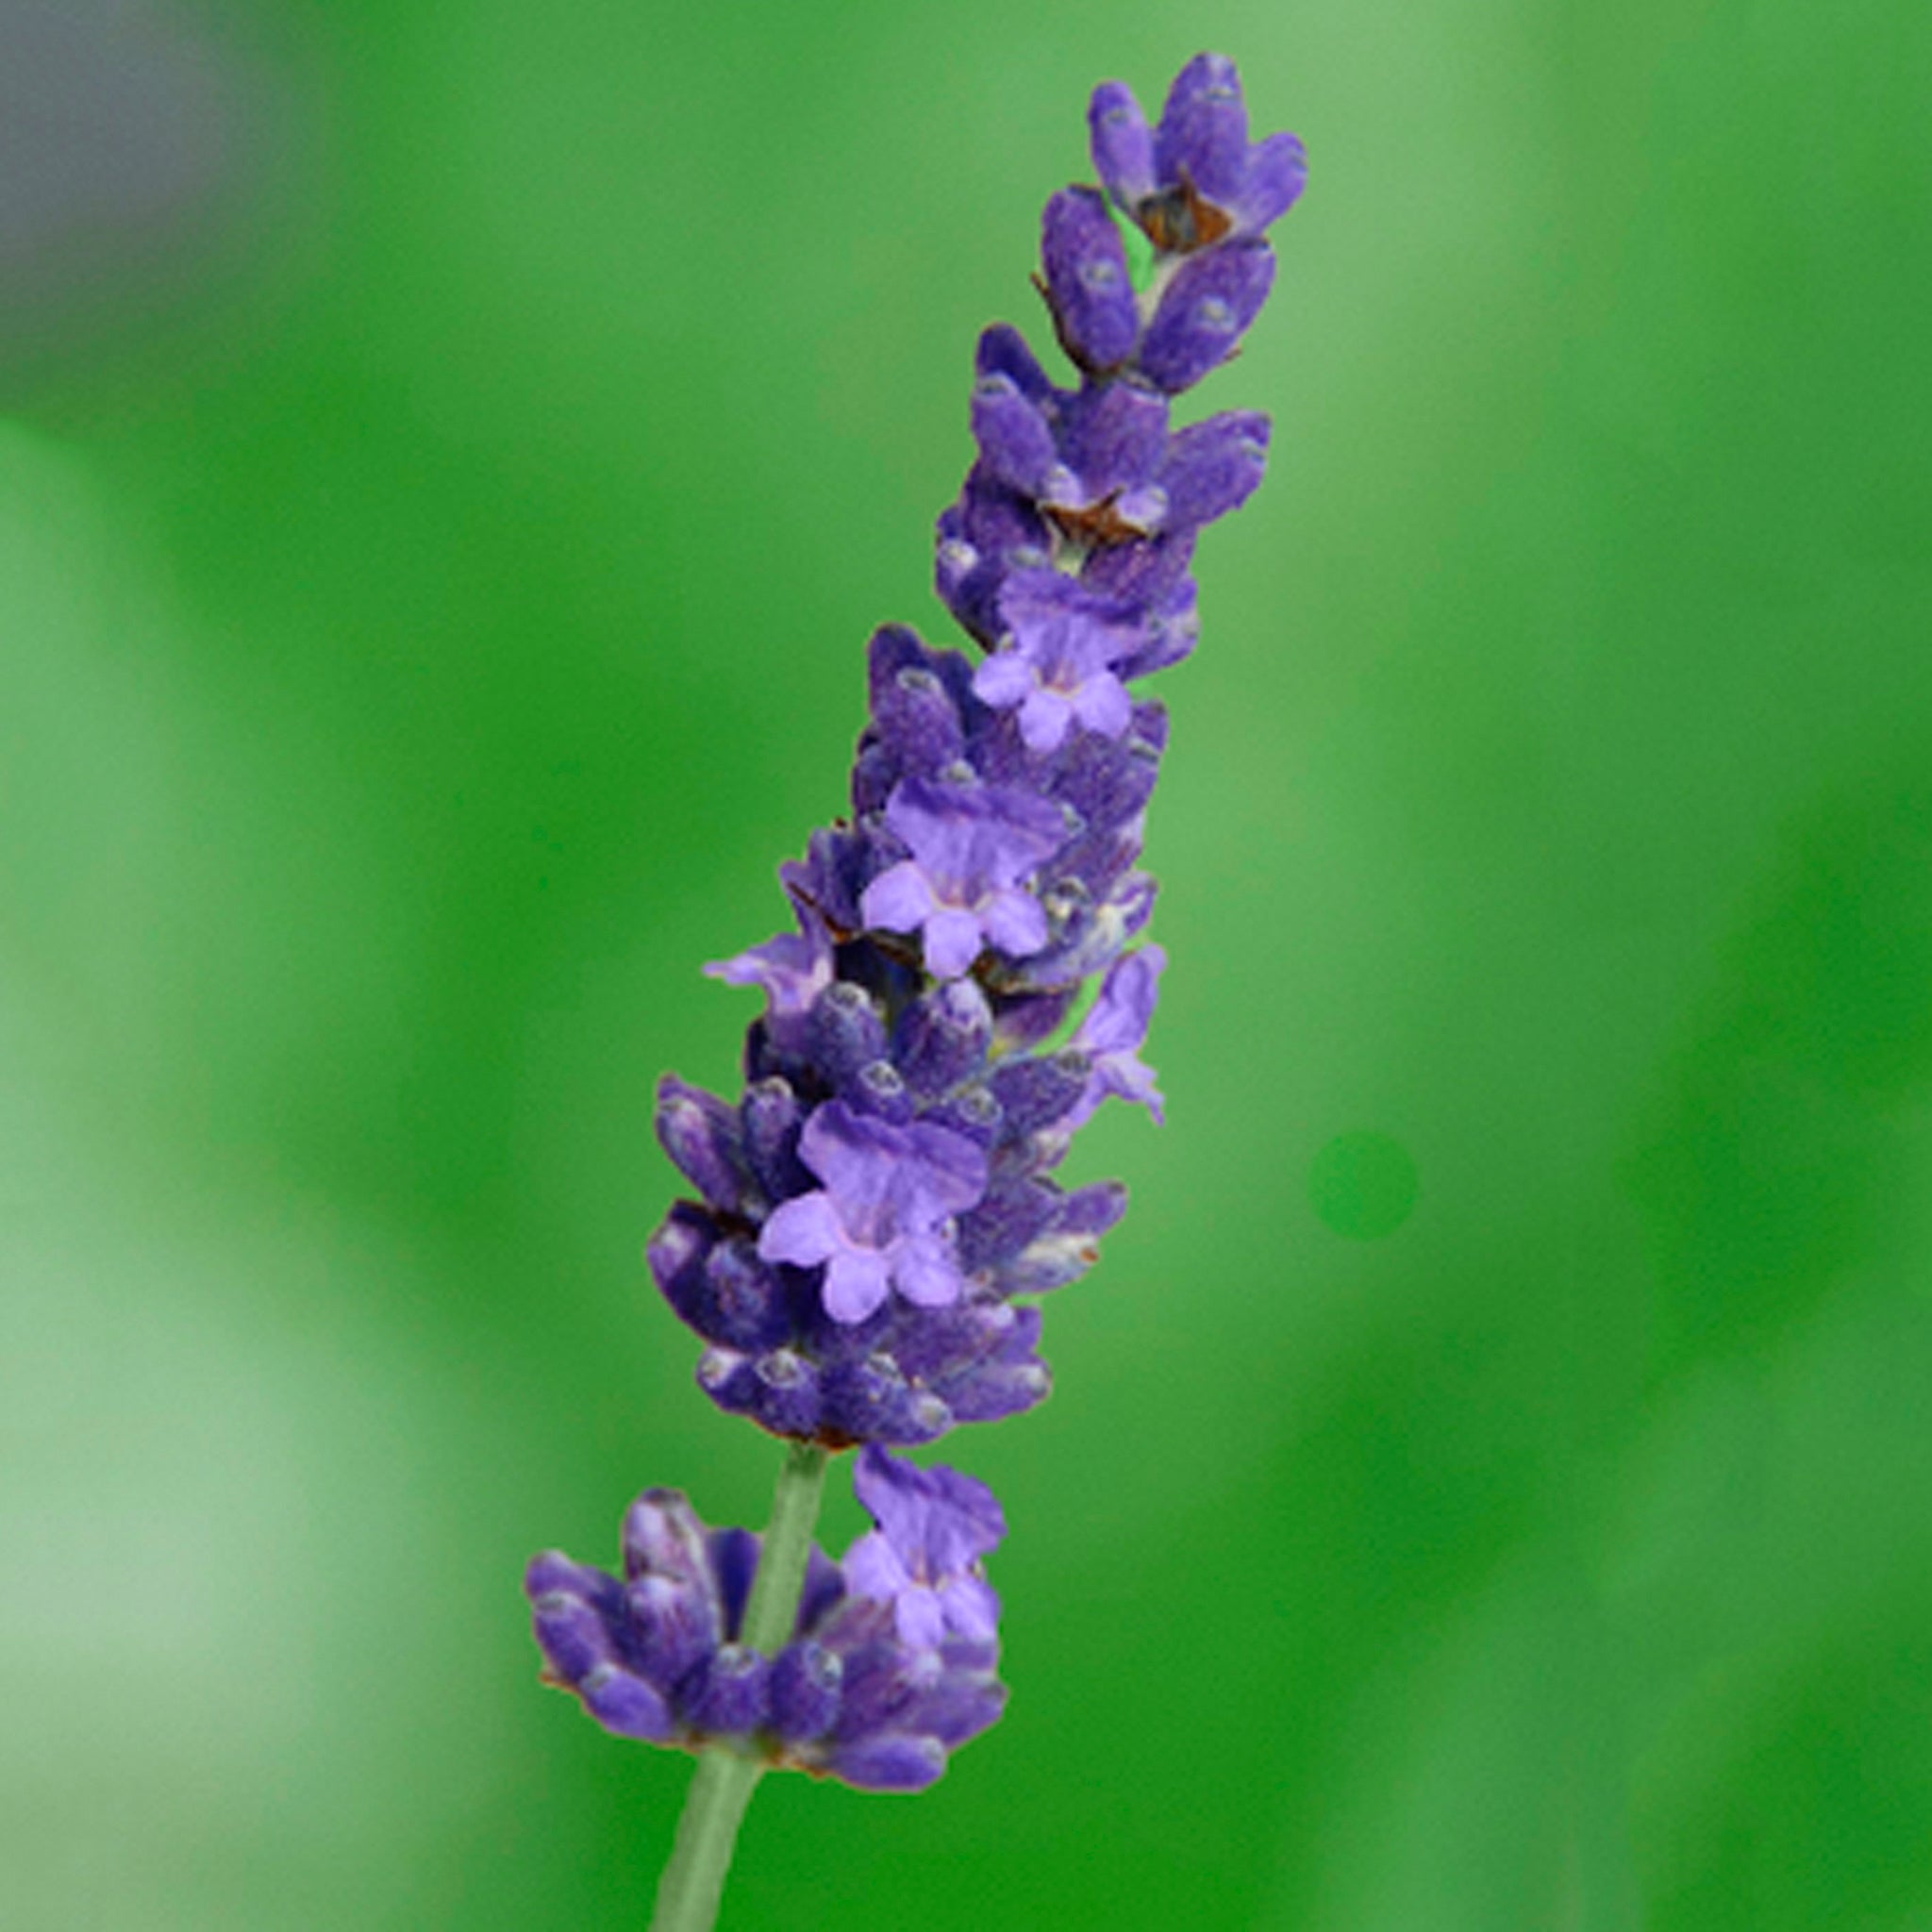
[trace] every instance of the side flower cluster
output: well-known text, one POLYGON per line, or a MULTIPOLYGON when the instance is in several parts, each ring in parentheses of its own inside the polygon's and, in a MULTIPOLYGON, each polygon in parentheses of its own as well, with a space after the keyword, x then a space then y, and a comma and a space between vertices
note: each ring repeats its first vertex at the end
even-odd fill
POLYGON ((874 1447, 859 1457, 854 1483, 875 1525, 836 1565, 814 1545, 791 1642, 769 1657, 737 1641, 759 1559, 759 1538, 742 1529, 706 1530, 678 1491, 653 1489, 638 1498, 624 1521, 622 1578, 549 1551, 531 1561, 525 1579, 547 1680, 573 1692, 601 1727, 618 1736, 691 1750, 718 1744, 767 1762, 874 1790, 917 1790, 942 1774, 949 1751, 994 1723, 1007 1696, 996 1677, 998 1603, 978 1560, 1004 1537, 999 1505, 984 1486, 948 1468, 922 1471, 874 1447))
POLYGON ((744 1530, 706 1531, 675 1491, 647 1491, 626 1523, 623 1579, 545 1555, 527 1577, 547 1672, 609 1731, 689 1748, 710 1742, 871 1789, 913 1789, 938 1775, 949 1749, 996 1718, 995 1602, 978 1566, 1004 1530, 991 1493, 951 1470, 916 1471, 885 1452, 1032 1407, 1049 1392, 1037 1298, 1082 1275, 1126 1203, 1118 1181, 1066 1187, 1054 1177, 1074 1133, 1111 1096, 1162 1114, 1154 1074, 1141 1058, 1166 956, 1142 942, 1157 887, 1139 862, 1169 718, 1138 686, 1188 655, 1198 635, 1192 558, 1202 529, 1246 500, 1263 475, 1267 417, 1228 411, 1174 430, 1170 404, 1234 353, 1271 288, 1274 260, 1264 231, 1300 194, 1305 159, 1291 134, 1251 142, 1238 76, 1227 59, 1202 54, 1180 73, 1154 126, 1123 85, 1100 87, 1089 113, 1096 187, 1068 187, 1045 206, 1039 286, 1076 383, 1058 387, 1009 325, 980 338, 970 417, 976 459, 937 527, 936 591, 982 655, 933 648, 898 625, 874 633, 847 816, 812 834, 803 858, 780 867, 792 929, 706 970, 764 995, 744 1044, 742 1091, 729 1100, 667 1076, 658 1091, 657 1133, 689 1186, 648 1242, 651 1274, 670 1307, 704 1341, 698 1383, 719 1408, 826 1451, 862 1446, 856 1482, 878 1526, 835 1565, 816 1551, 791 1645, 768 1658, 736 1641, 759 1544, 744 1530))

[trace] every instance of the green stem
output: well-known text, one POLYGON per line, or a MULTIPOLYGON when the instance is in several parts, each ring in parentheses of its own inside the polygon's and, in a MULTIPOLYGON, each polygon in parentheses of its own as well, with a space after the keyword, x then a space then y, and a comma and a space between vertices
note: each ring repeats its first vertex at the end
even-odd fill
MULTIPOLYGON (((688 1794, 672 1856, 660 1883, 651 1932, 708 1932, 714 1924, 741 1818, 764 1768, 758 1758, 714 1745, 702 1752, 688 1794)), ((792 1441, 778 1478, 772 1518, 763 1539, 759 1561, 738 1641, 747 1647, 772 1657, 789 1640, 799 1604, 826 1472, 829 1452, 814 1443, 792 1441)))

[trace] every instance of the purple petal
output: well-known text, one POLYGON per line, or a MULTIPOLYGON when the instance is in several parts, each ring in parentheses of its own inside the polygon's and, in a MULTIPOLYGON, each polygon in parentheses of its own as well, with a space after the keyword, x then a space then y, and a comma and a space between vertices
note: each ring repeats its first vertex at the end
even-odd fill
POLYGON ((916 1649, 937 1649, 946 1634, 947 1619, 939 1595, 929 1588, 914 1585, 900 1591, 894 1599, 894 1624, 901 1641, 916 1649))
POLYGON ((1158 981, 1168 960, 1161 946, 1151 943, 1123 957, 1109 969, 1095 1003, 1074 1035, 1074 1043, 1093 1056, 1138 1049, 1145 1038, 1157 1002, 1158 981))
POLYGON ((948 1307, 959 1299, 964 1281, 949 1243, 936 1234, 907 1237, 894 1243, 890 1251, 892 1282, 907 1301, 923 1307, 948 1307))
POLYGON ((1155 172, 1163 183, 1178 182, 1184 173, 1208 199, 1224 205, 1238 193, 1243 182, 1247 149, 1247 118, 1237 70, 1228 58, 1203 52, 1183 68, 1171 88, 1154 142, 1155 172))
POLYGON ((874 1519, 879 1532, 901 1560, 902 1568, 923 1555, 931 1485, 918 1466, 870 1444, 860 1454, 854 1467, 854 1491, 861 1506, 874 1519))
POLYGON ((1152 136, 1137 98, 1126 85, 1111 81, 1096 88, 1089 107, 1091 152, 1095 170, 1117 203, 1127 211, 1155 189, 1152 136))
POLYGON ((942 1464, 926 1470, 874 1446, 866 1447, 854 1470, 854 1488, 860 1502, 914 1575, 922 1574, 934 1581, 959 1572, 1002 1541, 1007 1526, 997 1500, 984 1484, 942 1464))
POLYGON ((1008 889, 991 895, 982 906, 981 915, 988 936, 1001 951, 1018 958, 1039 951, 1046 944, 1049 930, 1044 910, 1031 894, 1017 889, 1008 889))
POLYGON ((1075 683, 1083 675, 1114 665, 1136 651, 1143 641, 1141 613, 1130 605, 1096 593, 1080 581, 1052 570, 1015 574, 1003 588, 999 601, 1001 613, 1013 632, 1017 648, 1055 684, 1075 683))
POLYGON ((1041 686, 1029 693, 1020 707, 1019 726, 1023 740, 1032 752, 1043 754, 1056 750, 1064 741, 1073 721, 1072 706, 1063 692, 1041 686))
POLYGON ((1124 361, 1132 354, 1139 330, 1138 313, 1122 241, 1102 197, 1091 190, 1073 188, 1057 192, 1048 202, 1042 220, 1042 257, 1048 290, 1065 348, 1086 369, 1107 369, 1124 361))
POLYGON ((1000 1605, 997 1595, 984 1579, 974 1575, 955 1575, 947 1583, 938 1596, 946 1627, 957 1636, 975 1641, 991 1641, 997 1634, 1000 1605))
POLYGON ((784 934, 726 960, 708 963, 702 969, 707 975, 733 985, 757 985, 766 991, 774 1012, 786 1013, 801 1010, 828 980, 832 972, 831 948, 821 928, 813 937, 784 934))
POLYGON ((924 957, 927 971, 940 979, 954 979, 969 971, 982 947, 980 920, 971 911, 954 908, 941 908, 927 918, 924 929, 924 957))
POLYGON ((833 1101, 815 1109, 800 1139, 800 1153, 808 1167, 824 1181, 837 1206, 844 1236, 871 1242, 875 1231, 874 1224, 891 1192, 905 1145, 903 1136, 890 1124, 860 1114, 842 1102, 833 1101))
POLYGON ((869 884, 861 896, 860 912, 868 926, 901 932, 916 931, 931 912, 935 903, 932 890, 917 863, 908 859, 895 864, 869 884))
POLYGON ((847 1591, 853 1595, 889 1603, 911 1585, 912 1578, 890 1536, 877 1528, 858 1538, 842 1558, 840 1565, 847 1591))
POLYGON ((1087 730, 1110 739, 1117 739, 1125 732, 1132 718, 1132 702, 1125 689, 1112 673, 1104 671, 1089 676, 1073 694, 1071 702, 1074 714, 1087 730))
POLYGON ((910 1232, 928 1233, 937 1222, 975 1206, 985 1192, 989 1174, 984 1151, 964 1137, 935 1124, 922 1123, 909 1128, 904 1139, 913 1158, 903 1164, 894 1191, 894 1205, 901 1227, 910 1232))
POLYGON ((758 1233, 758 1253, 764 1260, 808 1267, 822 1264, 845 1248, 848 1242, 831 1195, 824 1191, 815 1191, 783 1203, 774 1209, 758 1233))
POLYGON ((1156 1124, 1164 1124, 1164 1099, 1156 1083, 1157 1077, 1153 1070, 1130 1053, 1106 1057, 1095 1069, 1108 1092, 1132 1104, 1145 1105, 1156 1124))
POLYGON ((983 661, 976 670, 973 682, 974 692, 987 705, 999 709, 1009 708, 1024 702, 1034 691, 1038 682, 1038 675, 1032 663, 1017 650, 1008 648, 996 653, 983 661))
POLYGON ((1274 276, 1274 257, 1266 242, 1247 241, 1216 248, 1187 259, 1163 295, 1141 348, 1139 366, 1149 380, 1171 394, 1191 387, 1227 357, 1264 302, 1274 276))
POLYGON ((871 1250, 849 1248, 835 1256, 827 1264, 823 1293, 824 1310, 836 1322, 849 1326, 864 1321, 888 1298, 891 1270, 884 1255, 871 1250))
POLYGON ((909 777, 896 787, 884 814, 888 827, 906 843, 939 900, 957 906, 972 906, 991 888, 1016 883, 1058 847, 1065 830, 1060 811, 1036 793, 1017 789, 970 784, 936 784, 909 777))

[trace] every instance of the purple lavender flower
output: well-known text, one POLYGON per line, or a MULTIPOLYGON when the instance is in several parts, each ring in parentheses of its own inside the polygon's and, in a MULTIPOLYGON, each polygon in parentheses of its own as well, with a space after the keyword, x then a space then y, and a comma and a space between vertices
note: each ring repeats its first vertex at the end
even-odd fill
POLYGON ((1081 1096, 1061 1123, 1070 1133, 1087 1121, 1108 1094, 1146 1107, 1156 1123, 1164 1122, 1164 1104, 1152 1071, 1139 1058, 1156 1004, 1158 979, 1167 963, 1163 947, 1151 943, 1124 956, 1109 970, 1095 1003, 1074 1033, 1073 1042, 1087 1058, 1089 1072, 1081 1096))
POLYGON ((891 1604, 899 1640, 914 1647, 937 1648, 948 1635, 974 1641, 991 1641, 997 1630, 999 1601, 983 1577, 978 1559, 1003 1541, 1006 1525, 999 1505, 985 1486, 944 1467, 924 1471, 872 1446, 861 1452, 854 1478, 857 1494, 878 1526, 853 1544, 842 1564, 847 1588, 857 1596, 891 1604))
POLYGON ((1017 958, 1040 950, 1049 937, 1046 917, 1039 900, 1019 885, 1061 843, 1066 826, 1060 814, 1045 800, 1019 790, 970 785, 934 785, 913 778, 901 781, 885 808, 884 824, 909 851, 910 857, 889 868, 868 885, 859 903, 868 926, 922 934, 926 969, 941 980, 964 974, 988 942, 1017 958))
POLYGON ((1173 84, 1158 128, 1150 130, 1133 92, 1121 83, 1106 83, 1093 94, 1089 112, 1092 159, 1111 199, 1164 251, 1186 254, 1227 239, 1257 235, 1292 206, 1306 183, 1306 154, 1297 137, 1282 132, 1252 145, 1239 76, 1230 59, 1204 53, 1186 65, 1173 84))
POLYGON ((1121 738, 1131 722, 1132 703, 1115 668, 1137 654, 1144 639, 1140 612, 1100 598, 1056 571, 1036 571, 1015 575, 1003 588, 998 605, 1014 641, 980 665, 972 687, 978 697, 996 709, 1017 709, 1020 734, 1030 750, 1046 754, 1058 749, 1074 726, 1111 739, 1121 738))
POLYGON ((623 1578, 548 1551, 529 1564, 525 1582, 546 1681, 574 1694, 593 1720, 611 1734, 691 1751, 719 1743, 779 1768, 795 1769, 870 1790, 918 1790, 942 1773, 950 1751, 997 1720, 1007 1693, 996 1678, 998 1604, 978 1563, 1005 1535, 1000 1507, 984 1486, 950 1469, 917 1470, 871 1449, 855 1480, 876 1524, 836 1566, 814 1545, 789 1641, 769 1658, 739 1641, 746 1605, 760 1561, 760 1539, 740 1529, 708 1531, 677 1491, 647 1490, 625 1518, 623 1578), (894 1589, 880 1587, 889 1574, 906 1579, 894 1589))
POLYGON ((828 929, 817 908, 804 894, 804 868, 792 862, 780 867, 780 878, 791 897, 799 927, 797 934, 782 934, 728 959, 706 965, 705 974, 731 985, 759 985, 769 995, 769 1012, 774 1019, 789 1020, 806 1013, 835 976, 832 942, 828 929))
POLYGON ((757 1245, 763 1260, 824 1269, 824 1309, 845 1325, 864 1322, 893 1290, 920 1307, 941 1307, 958 1300, 964 1283, 945 1226, 953 1215, 976 1204, 986 1191, 987 1164, 983 1151, 957 1132, 924 1123, 904 1128, 858 1114, 837 1100, 817 1108, 802 1132, 798 1155, 824 1187, 783 1202, 764 1224, 757 1245))

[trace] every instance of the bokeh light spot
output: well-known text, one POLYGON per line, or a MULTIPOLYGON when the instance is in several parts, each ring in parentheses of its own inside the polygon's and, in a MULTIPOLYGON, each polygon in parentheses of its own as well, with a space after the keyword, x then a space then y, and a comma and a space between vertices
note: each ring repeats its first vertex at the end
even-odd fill
POLYGON ((1392 1137, 1371 1129, 1339 1135, 1320 1149, 1311 1165, 1308 1185, 1310 1203, 1321 1221, 1337 1234, 1355 1240, 1377 1240, 1395 1232, 1409 1217, 1419 1194, 1419 1179, 1415 1163, 1406 1148, 1392 1137))

